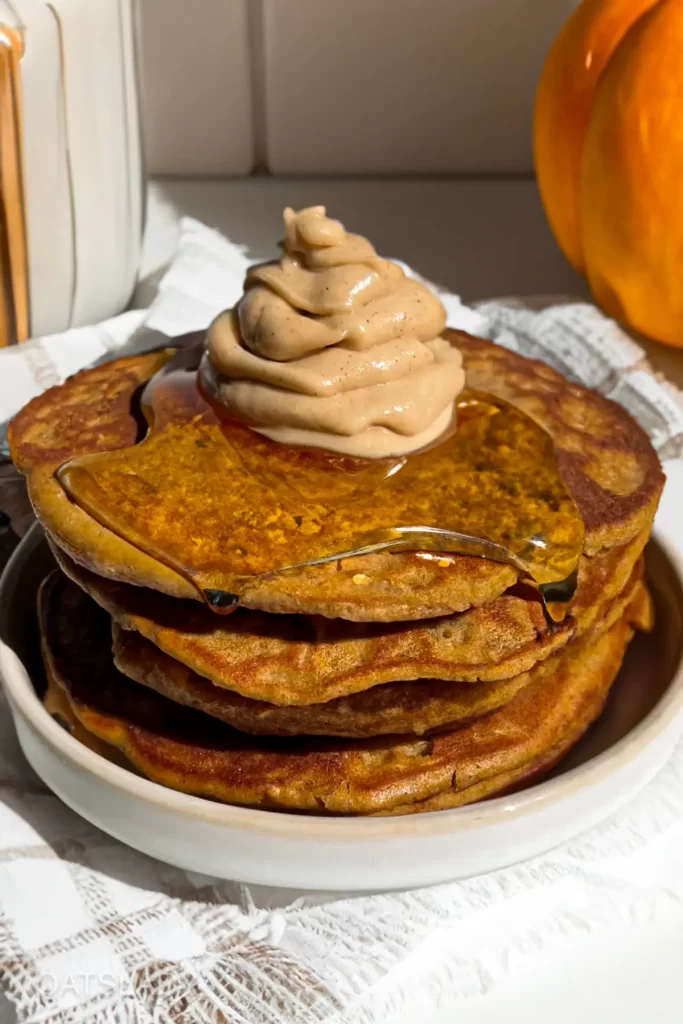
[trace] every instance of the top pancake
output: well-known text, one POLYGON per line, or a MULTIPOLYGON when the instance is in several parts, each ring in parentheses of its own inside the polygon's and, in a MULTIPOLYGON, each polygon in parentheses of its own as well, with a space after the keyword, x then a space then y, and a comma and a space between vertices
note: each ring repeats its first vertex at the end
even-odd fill
MULTIPOLYGON (((590 391, 571 384, 545 366, 456 331, 449 334, 463 352, 469 385, 513 401, 537 419, 554 437, 561 474, 586 524, 585 551, 590 554, 627 542, 651 524, 663 481, 661 467, 647 437, 623 409, 590 391)), ((110 531, 68 499, 54 472, 71 457, 130 446, 138 437, 138 424, 131 406, 139 384, 154 373, 166 356, 158 354, 121 360, 84 372, 33 400, 13 421, 9 433, 13 459, 28 476, 29 492, 37 514, 56 543, 76 561, 103 576, 150 587, 177 597, 198 598, 198 591, 182 575, 110 531)), ((511 567, 479 558, 450 556, 442 561, 413 554, 383 552, 250 580, 240 597, 244 606, 271 612, 299 612, 364 621, 410 620, 459 612, 495 598, 514 583, 519 573, 511 567)))
POLYGON ((506 399, 536 419, 553 436, 560 471, 586 525, 585 553, 590 554, 625 543, 652 522, 664 482, 661 465, 647 435, 623 407, 584 387, 570 382, 542 362, 525 358, 504 348, 460 332, 446 332, 452 334, 463 355, 468 386, 506 399))

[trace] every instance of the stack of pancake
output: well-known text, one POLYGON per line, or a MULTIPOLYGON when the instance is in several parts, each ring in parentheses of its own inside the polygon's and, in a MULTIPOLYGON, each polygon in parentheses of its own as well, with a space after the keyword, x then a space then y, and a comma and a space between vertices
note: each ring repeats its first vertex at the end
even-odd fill
POLYGON ((600 713, 634 630, 650 628, 652 612, 643 576, 643 555, 664 480, 658 460, 644 433, 622 408, 562 378, 548 367, 459 332, 445 332, 462 352, 468 387, 497 395, 531 415, 553 438, 559 471, 584 521, 585 537, 576 590, 562 621, 554 622, 521 569, 483 557, 420 551, 379 551, 265 576, 244 590, 238 610, 223 616, 198 599, 198 591, 169 564, 113 530, 66 494, 58 469, 75 457, 133 446, 141 439, 136 395, 169 354, 136 356, 83 372, 32 401, 15 419, 9 432, 14 461, 27 476, 30 495, 59 565, 40 590, 40 621, 48 683, 45 706, 83 742, 166 786, 216 800, 265 808, 324 814, 398 814, 455 807, 519 786, 556 764, 600 713))

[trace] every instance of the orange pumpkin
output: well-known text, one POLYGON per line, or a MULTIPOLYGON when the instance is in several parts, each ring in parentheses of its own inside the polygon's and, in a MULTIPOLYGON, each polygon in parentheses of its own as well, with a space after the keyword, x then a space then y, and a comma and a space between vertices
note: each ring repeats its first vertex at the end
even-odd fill
POLYGON ((683 346, 683 203, 679 199, 683 173, 683 0, 584 0, 568 21, 551 49, 539 85, 535 114, 534 139, 537 176, 546 213, 558 243, 571 263, 586 276, 596 300, 610 315, 649 336, 672 345, 683 346))

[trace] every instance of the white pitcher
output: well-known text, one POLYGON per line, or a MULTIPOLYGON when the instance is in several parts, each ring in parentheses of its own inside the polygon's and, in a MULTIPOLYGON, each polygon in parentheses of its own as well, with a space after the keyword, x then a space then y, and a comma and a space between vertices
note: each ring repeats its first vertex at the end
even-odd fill
POLYGON ((125 308, 135 284, 141 245, 145 197, 141 146, 136 45, 137 31, 137 1, 127 0, 0 0, 0 346, 103 319, 125 308))

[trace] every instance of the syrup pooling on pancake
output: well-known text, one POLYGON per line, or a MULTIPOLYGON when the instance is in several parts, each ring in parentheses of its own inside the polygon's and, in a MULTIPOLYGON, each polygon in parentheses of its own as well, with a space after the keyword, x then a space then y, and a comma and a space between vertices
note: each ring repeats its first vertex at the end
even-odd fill
POLYGON ((223 418, 198 390, 196 372, 168 367, 147 385, 141 405, 151 428, 143 442, 125 449, 80 457, 66 464, 57 474, 69 497, 103 525, 188 578, 204 593, 239 595, 247 580, 300 565, 347 556, 373 547, 473 554, 514 563, 542 585, 564 581, 576 569, 583 545, 583 521, 558 471, 552 439, 534 420, 513 406, 481 394, 463 392, 457 401, 457 429, 438 444, 409 456, 362 461, 315 448, 302 448, 276 443, 238 422, 223 418))

